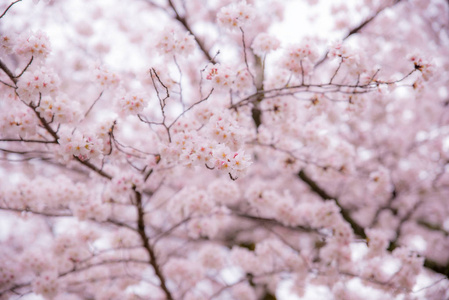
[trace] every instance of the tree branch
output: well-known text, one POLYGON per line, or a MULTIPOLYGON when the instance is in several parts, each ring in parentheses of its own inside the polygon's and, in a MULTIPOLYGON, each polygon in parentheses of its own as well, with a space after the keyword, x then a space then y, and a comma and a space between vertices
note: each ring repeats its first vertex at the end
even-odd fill
POLYGON ((5 9, 5 10, 0 16, 1 19, 13 5, 23 0, 17 0, 13 2, 5 9))
MULTIPOLYGON (((403 0, 395 0, 392 4, 381 8, 357 26, 350 30, 348 34, 341 40, 344 41, 354 34, 358 33, 364 28, 368 25, 384 10, 390 7, 392 7, 398 3, 402 1, 403 0)), ((327 60, 329 51, 326 51, 326 52, 322 59, 317 62, 314 67, 315 69, 325 61, 327 60)))
MULTIPOLYGON (((354 219, 353 220, 348 211, 343 208, 336 197, 331 196, 324 190, 314 181, 302 170, 298 174, 298 176, 303 182, 307 184, 312 191, 325 201, 329 200, 334 199, 337 204, 341 210, 342 217, 350 224, 354 232, 360 236, 366 239, 366 234, 363 227, 357 224, 354 219)), ((437 273, 439 273, 449 277, 449 263, 445 265, 441 265, 431 260, 426 258, 424 262, 424 267, 437 273)), ((393 247, 390 247, 389 251, 393 251, 393 247)), ((394 248, 398 247, 396 244, 394 248)))
POLYGON ((0 69, 2 69, 8 76, 14 84, 17 84, 17 79, 12 72, 4 63, 0 58, 0 69))
POLYGON ((204 45, 199 39, 195 33, 192 30, 186 20, 184 16, 183 18, 178 12, 176 8, 171 0, 168 0, 169 6, 171 7, 175 14, 175 19, 184 27, 186 31, 190 32, 193 36, 201 51, 207 59, 210 62, 214 64, 216 63, 213 57, 211 57, 209 53, 206 49, 204 45))
POLYGON ((136 190, 136 187, 133 188, 135 195, 135 201, 136 201, 135 205, 137 209, 137 229, 142 241, 144 249, 145 249, 149 256, 149 262, 153 267, 154 271, 160 282, 160 286, 167 298, 167 300, 172 300, 174 299, 166 284, 166 281, 161 269, 156 259, 156 256, 153 247, 150 245, 148 237, 145 230, 144 211, 142 203, 142 197, 141 193, 136 190))
POLYGON ((88 161, 84 161, 79 158, 80 157, 74 156, 73 156, 77 161, 89 168, 97 173, 101 176, 110 180, 112 179, 112 176, 100 169, 88 161))

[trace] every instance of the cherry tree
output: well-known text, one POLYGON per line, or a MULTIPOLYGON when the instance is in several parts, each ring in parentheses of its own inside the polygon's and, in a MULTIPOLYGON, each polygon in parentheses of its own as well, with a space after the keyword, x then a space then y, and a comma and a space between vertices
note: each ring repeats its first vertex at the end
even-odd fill
POLYGON ((228 0, 31 1, 19 0, 0 3, 0 299, 449 299, 449 1, 440 0, 391 0, 335 1, 228 0), (311 34, 324 20, 333 26, 325 36, 311 34), (286 17, 299 6, 303 17, 297 23, 286 17))

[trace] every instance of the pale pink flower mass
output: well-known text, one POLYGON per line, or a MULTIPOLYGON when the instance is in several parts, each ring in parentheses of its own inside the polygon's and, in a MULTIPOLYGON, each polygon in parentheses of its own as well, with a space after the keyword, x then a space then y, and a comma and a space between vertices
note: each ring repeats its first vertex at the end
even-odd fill
POLYGON ((70 300, 95 299, 239 300, 350 299, 438 300, 449 299, 449 110, 449 2, 444 0, 379 1, 205 0, 174 1, 166 0, 116 0, 10 1, 0 3, 0 299, 70 300))

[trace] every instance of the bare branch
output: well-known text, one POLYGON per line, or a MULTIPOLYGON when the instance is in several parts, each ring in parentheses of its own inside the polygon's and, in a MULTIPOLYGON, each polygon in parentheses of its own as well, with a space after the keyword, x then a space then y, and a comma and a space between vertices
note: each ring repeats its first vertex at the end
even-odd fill
POLYGON ((29 62, 19 75, 15 76, 15 78, 17 78, 21 77, 31 64, 33 62, 34 56, 32 56, 29 62))
POLYGON ((22 209, 5 207, 0 207, 0 210, 17 212, 18 213, 29 213, 37 215, 40 215, 48 217, 72 217, 73 215, 74 214, 68 213, 60 213, 42 212, 33 210, 27 207, 26 207, 22 209))
MULTIPOLYGON (((2 69, 11 80, 14 84, 17 84, 17 80, 15 75, 14 77, 14 75, 4 63, 0 58, 0 69, 2 69)), ((20 1, 22 0, 18 0, 20 1)))
MULTIPOLYGON (((174 17, 184 28, 184 29, 192 34, 196 42, 204 56, 206 57, 208 61, 214 64, 216 63, 215 58, 211 57, 208 51, 203 43, 198 37, 192 30, 186 20, 185 17, 181 16, 176 8, 174 4, 171 0, 168 0, 168 3, 175 15, 174 17)), ((150 1, 151 4, 157 6, 155 7, 161 8, 161 6, 157 5, 156 5, 150 1)), ((167 13, 168 13, 164 8, 163 10, 167 13)))
POLYGON ((212 88, 208 95, 204 98, 197 102, 193 104, 185 110, 176 118, 175 119, 168 127, 169 130, 176 122, 179 118, 180 118, 186 113, 194 107, 199 104, 209 99, 209 98, 212 94, 214 90, 213 88, 212 88))
POLYGON ((247 56, 246 46, 244 30, 243 31, 242 27, 239 27, 240 30, 242 34, 242 44, 244 55, 244 59, 247 71, 248 71, 252 78, 253 83, 257 90, 257 84, 256 86, 255 78, 249 67, 247 56))
POLYGON ((100 175, 101 176, 110 180, 112 179, 112 176, 95 166, 91 163, 88 161, 84 161, 79 158, 80 157, 74 156, 73 156, 75 159, 76 160, 90 169, 94 171, 100 175))
POLYGON ((172 295, 167 286, 165 278, 161 270, 154 251, 153 246, 149 244, 149 239, 147 235, 145 230, 144 211, 142 204, 142 196, 140 192, 136 191, 134 186, 135 201, 135 205, 137 210, 137 224, 138 232, 141 238, 142 244, 149 256, 149 262, 153 267, 155 274, 158 278, 160 282, 160 287, 164 292, 168 300, 172 300, 174 299, 172 295))
POLYGON ((22 138, 18 139, 14 139, 10 138, 12 139, 0 139, 0 142, 19 142, 34 143, 51 144, 57 144, 57 141, 38 140, 24 139, 22 138))
POLYGON ((1 19, 13 5, 23 0, 17 0, 13 2, 5 9, 5 10, 0 16, 1 19))
MULTIPOLYGON (((390 7, 392 7, 398 3, 402 1, 403 0, 395 0, 393 4, 385 6, 379 9, 357 26, 351 29, 348 33, 342 40, 344 41, 350 37, 351 36, 359 32, 364 28, 370 24, 382 11, 390 7)), ((327 60, 329 51, 326 51, 326 52, 321 60, 320 60, 315 64, 314 68, 316 68, 320 65, 325 61, 327 60)))
POLYGON ((99 101, 104 92, 105 91, 102 91, 97 98, 92 104, 89 108, 84 115, 84 119, 83 117, 84 120, 93 108, 95 104, 99 101))

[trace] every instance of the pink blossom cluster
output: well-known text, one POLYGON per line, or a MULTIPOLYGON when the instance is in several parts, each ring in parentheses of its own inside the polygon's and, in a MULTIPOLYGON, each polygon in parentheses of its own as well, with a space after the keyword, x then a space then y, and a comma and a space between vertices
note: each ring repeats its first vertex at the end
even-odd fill
POLYGON ((48 299, 54 298, 59 292, 59 281, 57 280, 58 276, 57 272, 47 271, 41 274, 33 280, 32 289, 33 287, 33 292, 44 297, 48 299))
POLYGON ((60 80, 57 74, 51 69, 44 67, 38 67, 38 68, 29 70, 24 73, 20 78, 17 84, 17 92, 20 98, 24 101, 28 103, 38 103, 40 98, 40 97, 49 95, 53 96, 57 93, 60 84, 60 80))
POLYGON ((360 84, 368 84, 373 80, 372 75, 376 71, 371 71, 371 66, 367 64, 368 58, 364 56, 362 52, 358 51, 353 47, 344 43, 341 41, 336 41, 330 44, 330 48, 328 53, 328 57, 338 61, 338 63, 343 64, 343 68, 341 68, 341 73, 344 74, 346 73, 350 76, 356 76, 360 78, 360 84))
POLYGON ((224 247, 219 245, 213 244, 209 244, 204 247, 198 252, 198 259, 202 266, 208 269, 219 270, 226 266, 227 263, 226 258, 227 252, 224 247))
POLYGON ((58 209, 64 209, 68 208, 70 203, 76 199, 82 199, 86 198, 88 194, 86 185, 82 183, 76 183, 64 176, 58 176, 50 180, 50 179, 43 177, 38 177, 32 180, 15 184, 6 182, 0 186, 5 192, 3 198, 8 207, 20 209, 24 209, 28 208, 40 212, 40 211, 58 209))
POLYGON ((239 187, 236 181, 232 181, 225 179, 216 179, 209 184, 207 190, 208 195, 219 205, 233 206, 239 203, 240 198, 241 194, 239 187))
POLYGON ((232 89, 240 91, 247 93, 254 90, 254 83, 253 78, 248 68, 244 67, 235 72, 230 66, 218 64, 213 65, 209 65, 206 70, 207 74, 206 79, 211 82, 213 87, 219 91, 223 91, 225 90, 232 89))
POLYGON ((217 215, 211 214, 210 216, 206 216, 198 218, 194 218, 188 222, 186 228, 186 232, 188 236, 194 239, 206 238, 211 239, 215 238, 220 231, 224 226, 223 220, 217 219, 217 215))
POLYGON ((206 216, 210 214, 215 205, 212 199, 209 198, 206 191, 199 189, 195 187, 189 187, 182 190, 174 197, 170 203, 170 211, 173 217, 179 220, 189 217, 202 216, 206 216))
POLYGON ((95 65, 92 71, 92 75, 94 80, 104 89, 110 88, 112 89, 116 88, 119 84, 120 80, 119 76, 116 73, 109 70, 106 67, 98 65, 95 65))
POLYGON ((12 33, 1 33, 0 36, 0 55, 2 56, 7 55, 12 53, 15 45, 16 35, 12 33))
POLYGON ((180 30, 172 28, 165 28, 160 34, 158 38, 156 43, 156 47, 161 53, 165 54, 169 54, 187 56, 193 53, 196 47, 196 44, 193 35, 188 32, 184 32, 180 30))
MULTIPOLYGON (((293 250, 283 247, 283 243, 276 239, 272 238, 267 238, 266 240, 258 242, 253 251, 242 247, 233 247, 228 255, 231 264, 240 271, 239 278, 243 278, 246 274, 250 274, 254 275, 254 282, 274 287, 279 283, 280 278, 279 276, 280 270, 287 270, 299 280, 303 281, 307 275, 307 264, 310 263, 293 250)), ((256 299, 253 289, 247 291, 251 293, 251 299, 256 299)))
POLYGON ((413 63, 416 70, 420 71, 424 80, 427 81, 430 79, 434 72, 434 67, 430 60, 427 59, 421 56, 416 54, 413 54, 409 56, 409 60, 413 63))
POLYGON ((250 300, 256 300, 257 296, 253 288, 252 289, 248 283, 242 283, 232 287, 232 294, 235 299, 250 300))
POLYGON ((170 259, 164 267, 164 273, 172 280, 178 284, 191 285, 199 281, 202 277, 204 272, 200 265, 197 264, 190 260, 181 258, 174 258, 170 259))
POLYGON ((240 148, 242 145, 245 137, 244 132, 240 131, 240 127, 234 118, 229 114, 216 112, 213 116, 211 116, 208 123, 206 127, 209 135, 211 137, 218 142, 222 144, 225 144, 231 148, 234 149, 240 148))
POLYGON ((78 229, 65 233, 61 233, 57 235, 52 246, 51 252, 50 256, 57 257, 57 261, 56 263, 60 272, 63 272, 73 268, 74 263, 77 263, 87 259, 91 256, 91 252, 89 249, 89 244, 87 243, 92 243, 98 237, 94 230, 83 230, 78 229))
POLYGON ((341 41, 335 41, 330 45, 330 49, 328 53, 328 57, 333 58, 341 58, 343 62, 348 60, 349 62, 358 60, 358 55, 356 51, 346 44, 345 44, 341 41))
POLYGON ((402 289, 411 290, 415 284, 417 279, 418 274, 421 269, 424 262, 424 257, 420 256, 415 252, 411 251, 405 247, 401 247, 393 250, 393 256, 400 261, 401 265, 399 270, 395 274, 393 278, 393 283, 402 289))
MULTIPOLYGON (((298 297, 332 299, 354 300, 366 297, 385 299, 448 299, 447 281, 449 213, 447 202, 449 145, 448 35, 446 31, 448 4, 443 0, 380 1, 366 0, 363 4, 333 3, 339 27, 359 20, 340 34, 345 38, 326 47, 319 37, 302 38, 281 49, 281 34, 273 36, 283 8, 297 5, 280 0, 164 1, 101 1, 81 7, 82 13, 72 20, 71 13, 79 9, 74 0, 66 0, 69 9, 61 12, 77 39, 62 34, 51 57, 49 38, 41 31, 28 31, 33 19, 26 13, 27 1, 12 1, 1 18, 0 57, 0 227, 0 264, 0 299, 36 297, 54 300, 109 299, 235 299, 248 300, 298 297), (429 55, 406 55, 415 48, 429 55), (151 44, 151 55, 140 50, 151 44), (361 17, 349 13, 353 5, 361 17), (117 48, 115 40, 124 42, 117 48)), ((35 25, 50 26, 62 7, 56 4, 47 6, 35 25)), ((318 0, 305 0, 301 4, 315 5, 318 0)), ((308 22, 317 21, 311 8, 308 22)))
POLYGON ((38 122, 37 121, 34 112, 30 109, 23 110, 16 108, 11 108, 8 113, 2 115, 0 119, 0 137, 10 137, 19 136, 23 138, 33 136, 36 132, 38 122))
POLYGON ((121 113, 125 115, 136 115, 142 112, 147 105, 148 105, 148 101, 146 97, 145 98, 142 94, 134 93, 126 93, 126 94, 118 99, 118 105, 121 113))
POLYGON ((377 257, 382 256, 386 254, 386 250, 388 246, 389 242, 389 238, 387 234, 382 230, 378 229, 368 229, 366 230, 367 238, 367 242, 369 251, 367 255, 367 257, 377 257))
POLYGON ((20 55, 27 56, 31 56, 38 61, 41 61, 45 59, 51 51, 51 47, 49 39, 47 35, 42 31, 40 30, 36 32, 31 31, 25 32, 19 35, 15 41, 14 52, 20 55))
POLYGON ((230 67, 223 65, 209 65, 207 69, 206 70, 206 75, 207 73, 206 79, 212 81, 214 86, 215 87, 223 89, 227 89, 232 88, 233 83, 234 81, 235 75, 234 71, 230 67))
POLYGON ((109 239, 112 246, 112 247, 116 248, 123 247, 132 247, 139 244, 139 238, 136 232, 131 232, 129 229, 121 228, 116 231, 112 232, 109 239))
POLYGON ((286 69, 298 76, 303 74, 308 75, 312 70, 313 65, 319 57, 318 49, 311 43, 306 41, 299 44, 295 44, 287 46, 284 54, 280 61, 281 66, 286 69))
POLYGON ((233 3, 229 5, 224 7, 218 12, 217 17, 218 24, 219 24, 225 28, 233 30, 240 28, 252 21, 255 17, 255 13, 252 7, 245 2, 247 1, 242 1, 238 3, 233 3))
MULTIPOLYGON (((14 285, 16 278, 14 265, 13 267, 12 264, 1 263, 0 272, 0 288, 5 289, 5 288, 9 288, 14 285)), ((4 258, 4 253, 0 252, 4 258)))
POLYGON ((142 178, 133 172, 121 172, 114 176, 109 186, 109 190, 110 196, 114 202, 125 203, 129 202, 130 196, 132 194, 133 190, 142 191, 143 186, 143 182, 142 178))
POLYGON ((251 156, 245 153, 243 149, 240 149, 236 151, 232 151, 228 146, 222 144, 218 144, 212 151, 212 155, 214 159, 214 165, 217 169, 225 172, 230 174, 231 178, 235 179, 244 174, 249 166, 251 165, 251 156))
POLYGON ((268 53, 278 49, 280 46, 280 41, 275 37, 267 33, 259 33, 254 39, 251 46, 255 54, 262 57, 268 53))
POLYGON ((82 221, 90 219, 95 220, 99 222, 103 222, 107 220, 110 215, 110 210, 108 205, 102 201, 102 199, 96 195, 92 197, 88 197, 81 200, 77 202, 70 202, 70 209, 75 217, 79 220, 82 221))
POLYGON ((183 222, 187 219, 186 226, 182 229, 192 238, 197 239, 202 237, 213 238, 217 235, 221 228, 227 225, 227 217, 229 213, 227 208, 223 206, 213 198, 209 196, 208 191, 204 189, 195 186, 193 187, 187 187, 182 189, 174 196, 170 200, 167 207, 170 213, 171 219, 176 222, 183 222))
POLYGON ((76 131, 72 133, 68 130, 63 129, 59 134, 58 142, 60 146, 60 154, 63 160, 67 161, 74 156, 82 160, 86 160, 99 157, 102 153, 103 145, 103 140, 99 139, 95 134, 89 133, 81 133, 80 131, 76 131))
MULTIPOLYGON (((205 134, 189 129, 191 127, 187 123, 183 125, 179 121, 174 128, 175 135, 172 138, 172 142, 168 144, 160 143, 160 152, 163 159, 171 163, 179 161, 186 165, 191 166, 205 165, 209 169, 217 169, 229 174, 234 179, 244 174, 251 164, 251 157, 241 148, 242 144, 245 139, 245 133, 237 125, 230 114, 226 112, 222 113, 217 111, 212 113, 213 115, 205 125, 203 130, 205 134)), ((197 115, 201 118, 201 114, 197 115)))
POLYGON ((66 95, 60 94, 55 97, 48 96, 42 97, 42 98, 36 110, 40 115, 42 117, 49 122, 54 121, 60 123, 70 123, 76 121, 80 118, 81 112, 80 106, 78 102, 71 102, 68 100, 66 95))

